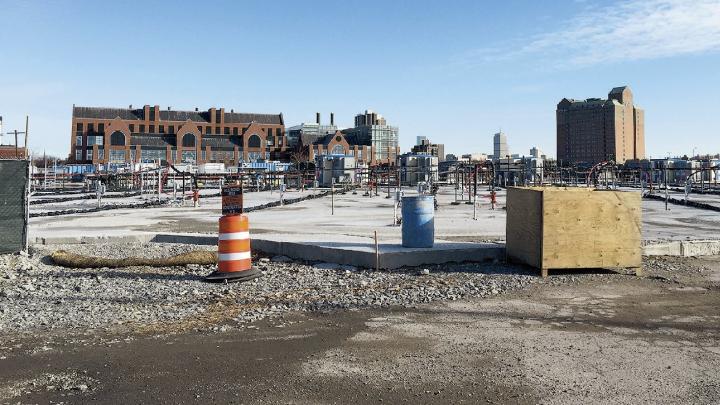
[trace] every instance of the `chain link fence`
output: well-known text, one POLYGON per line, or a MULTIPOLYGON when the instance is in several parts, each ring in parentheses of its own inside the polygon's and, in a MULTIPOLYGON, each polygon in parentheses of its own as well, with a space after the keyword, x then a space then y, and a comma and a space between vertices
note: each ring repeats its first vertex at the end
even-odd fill
POLYGON ((25 245, 25 238, 27 230, 26 225, 26 190, 28 179, 28 166, 29 162, 24 160, 0 160, 0 253, 11 253, 18 252, 24 249, 25 245))

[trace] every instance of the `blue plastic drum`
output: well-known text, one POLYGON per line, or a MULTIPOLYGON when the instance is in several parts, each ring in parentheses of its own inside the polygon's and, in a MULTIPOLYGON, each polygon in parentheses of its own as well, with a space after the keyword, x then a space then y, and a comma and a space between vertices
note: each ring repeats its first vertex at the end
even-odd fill
POLYGON ((429 248, 433 247, 434 241, 434 197, 431 195, 402 197, 402 246, 412 248, 429 248))

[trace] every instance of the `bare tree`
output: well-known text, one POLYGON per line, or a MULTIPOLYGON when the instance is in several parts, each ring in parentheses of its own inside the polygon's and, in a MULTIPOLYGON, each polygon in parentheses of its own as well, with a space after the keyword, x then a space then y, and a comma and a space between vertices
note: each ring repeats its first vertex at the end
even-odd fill
POLYGON ((58 157, 51 155, 47 155, 45 156, 34 156, 32 164, 36 167, 44 167, 47 161, 47 166, 52 166, 56 160, 58 165, 63 165, 67 163, 67 159, 58 157))

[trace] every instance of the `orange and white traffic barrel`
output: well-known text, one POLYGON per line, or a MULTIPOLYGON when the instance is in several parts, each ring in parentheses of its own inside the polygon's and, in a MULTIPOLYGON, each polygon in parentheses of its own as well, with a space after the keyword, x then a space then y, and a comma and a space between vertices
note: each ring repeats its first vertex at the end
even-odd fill
POLYGON ((252 267, 250 241, 248 216, 243 214, 234 214, 230 215, 223 215, 219 221, 218 252, 218 270, 206 277, 206 281, 245 281, 259 277, 261 273, 252 267))

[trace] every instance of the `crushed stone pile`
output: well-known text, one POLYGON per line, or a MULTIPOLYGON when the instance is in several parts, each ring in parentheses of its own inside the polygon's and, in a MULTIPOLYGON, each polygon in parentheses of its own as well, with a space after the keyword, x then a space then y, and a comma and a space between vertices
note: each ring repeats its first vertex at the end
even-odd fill
POLYGON ((135 330, 139 328, 217 330, 239 328, 261 319, 280 316, 296 311, 320 311, 388 307, 410 307, 434 301, 490 296, 524 288, 535 283, 561 283, 575 280, 579 277, 607 277, 611 275, 559 276, 542 281, 534 270, 498 263, 470 263, 379 271, 329 263, 299 263, 284 257, 266 258, 254 257, 254 266, 262 272, 262 277, 246 283, 213 284, 204 282, 203 278, 217 269, 216 264, 190 264, 173 266, 151 267, 146 263, 136 266, 111 268, 108 261, 103 268, 69 268, 56 265, 50 255, 58 249, 76 257, 89 256, 125 260, 129 257, 158 258, 177 257, 186 258, 188 253, 214 259, 216 248, 208 245, 207 251, 197 253, 198 245, 150 243, 130 243, 126 244, 103 244, 39 246, 29 255, 0 255, 0 334, 44 330, 135 330))

